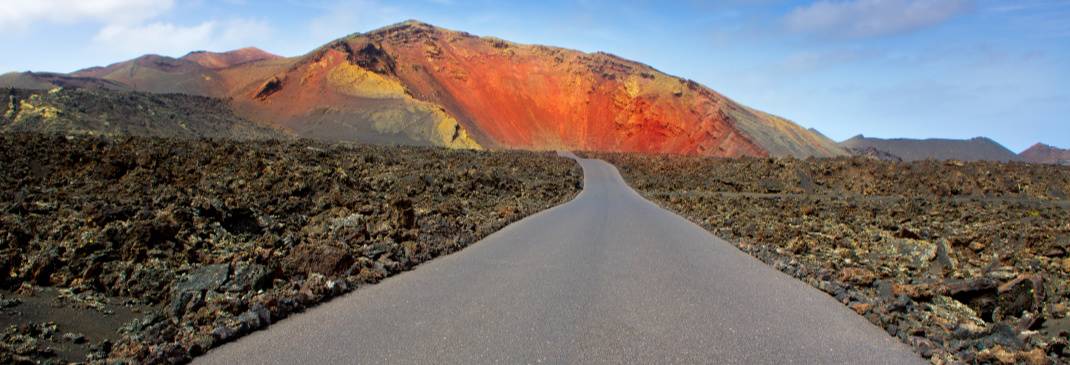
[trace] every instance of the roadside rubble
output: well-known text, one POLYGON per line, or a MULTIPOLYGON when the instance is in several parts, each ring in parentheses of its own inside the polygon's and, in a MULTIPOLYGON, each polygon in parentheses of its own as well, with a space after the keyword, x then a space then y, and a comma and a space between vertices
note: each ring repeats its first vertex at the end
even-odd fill
POLYGON ((648 198, 688 218, 764 262, 823 291, 909 345, 934 364, 973 363, 1036 364, 1067 363, 1070 358, 1070 216, 1070 167, 1016 163, 922 161, 907 163, 863 158, 811 159, 725 159, 615 154, 596 154, 618 166, 629 183, 648 198))

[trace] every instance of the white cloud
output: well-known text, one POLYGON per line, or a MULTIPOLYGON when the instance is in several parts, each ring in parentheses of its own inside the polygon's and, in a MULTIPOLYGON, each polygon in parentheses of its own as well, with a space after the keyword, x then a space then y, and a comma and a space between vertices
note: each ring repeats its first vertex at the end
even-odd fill
POLYGON ((92 39, 93 45, 99 49, 118 56, 133 56, 148 53, 179 55, 198 49, 224 50, 253 45, 253 41, 265 39, 271 29, 265 22, 240 18, 226 21, 211 20, 188 26, 159 20, 174 9, 175 0, 6 0, 0 7, 0 30, 22 31, 46 24, 57 24, 64 25, 86 23, 101 26, 92 39))
POLYGON ((94 44, 125 56, 132 56, 149 53, 173 56, 179 56, 194 50, 203 50, 224 51, 252 45, 257 41, 265 39, 270 36, 271 28, 263 21, 244 19, 238 19, 227 21, 208 21, 192 26, 183 26, 164 22, 130 25, 114 24, 106 26, 93 37, 94 44))
POLYGON ((799 7, 791 11, 784 20, 788 29, 794 32, 849 37, 865 37, 878 36, 909 32, 941 23, 972 8, 972 0, 864 0, 834 1, 822 0, 810 5, 799 7))
POLYGON ((173 0, 6 0, 0 7, 0 30, 21 30, 39 23, 50 23, 69 24, 88 21, 110 24, 130 24, 140 22, 157 16, 171 9, 173 5, 173 0))

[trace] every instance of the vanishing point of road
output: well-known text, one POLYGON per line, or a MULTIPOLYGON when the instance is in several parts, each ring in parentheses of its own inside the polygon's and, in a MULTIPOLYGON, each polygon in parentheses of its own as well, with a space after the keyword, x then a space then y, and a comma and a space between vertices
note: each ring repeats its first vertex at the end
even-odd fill
POLYGON ((584 190, 572 201, 516 222, 465 249, 318 306, 217 349, 194 361, 206 364, 308 364, 331 363, 382 364, 577 364, 581 363, 694 364, 760 363, 837 364, 900 364, 923 363, 911 349, 827 295, 756 260, 690 222, 642 198, 625 183, 614 166, 599 160, 577 159, 584 169, 584 190))

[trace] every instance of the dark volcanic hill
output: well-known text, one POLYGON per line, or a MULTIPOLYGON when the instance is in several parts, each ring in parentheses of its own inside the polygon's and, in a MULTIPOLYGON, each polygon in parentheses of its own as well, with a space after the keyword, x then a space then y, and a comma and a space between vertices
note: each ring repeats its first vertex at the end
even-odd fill
POLYGON ((249 121, 234 114, 226 103, 218 99, 199 96, 175 94, 157 94, 117 91, 102 89, 67 89, 57 88, 49 91, 14 89, 5 90, 0 105, 0 131, 31 131, 83 135, 124 135, 191 138, 264 139, 286 137, 282 132, 249 121))
POLYGON ((951 160, 974 161, 982 160, 991 161, 1014 161, 1019 160, 1018 156, 1000 144, 988 138, 978 137, 967 140, 943 139, 890 139, 870 138, 859 135, 839 143, 843 147, 854 150, 867 150, 872 149, 885 152, 906 161, 924 160, 928 159, 939 160, 951 160))
POLYGON ((56 87, 73 88, 86 88, 119 90, 131 90, 127 85, 115 81, 92 77, 82 77, 64 74, 43 72, 13 72, 0 75, 0 86, 8 88, 44 90, 51 89, 56 87))
POLYGON ((1058 148, 1056 147, 1041 143, 1037 143, 1019 154, 1019 157, 1024 161, 1035 163, 1048 163, 1055 164, 1070 165, 1070 150, 1058 148))
POLYGON ((845 148, 851 155, 863 157, 875 160, 886 161, 892 161, 901 162, 902 158, 882 150, 877 149, 870 146, 862 148, 845 148))
POLYGON ((179 58, 150 55, 112 65, 77 71, 70 76, 103 80, 140 91, 190 94, 225 98, 241 117, 317 139, 433 145, 474 148, 560 149, 671 153, 717 156, 836 156, 846 154, 835 142, 784 119, 739 104, 696 82, 668 75, 646 65, 604 53, 587 53, 561 48, 521 44, 444 29, 411 20, 365 33, 346 36, 299 57, 281 58, 252 48, 220 54, 195 53, 179 58))

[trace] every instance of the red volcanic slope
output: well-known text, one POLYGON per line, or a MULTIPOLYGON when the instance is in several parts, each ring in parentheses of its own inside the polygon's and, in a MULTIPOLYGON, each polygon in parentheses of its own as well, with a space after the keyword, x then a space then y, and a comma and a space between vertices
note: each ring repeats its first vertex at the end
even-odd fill
MULTIPOLYGON (((667 75, 650 67, 603 53, 590 54, 560 48, 516 44, 493 38, 483 38, 413 21, 343 38, 294 61, 257 87, 230 95, 245 113, 269 110, 258 118, 282 117, 277 123, 294 129, 303 122, 300 117, 324 108, 324 99, 336 99, 330 105, 337 106, 337 94, 377 94, 374 87, 401 87, 406 95, 436 105, 458 121, 462 128, 482 146, 495 148, 560 149, 695 154, 719 156, 764 155, 833 156, 844 152, 832 141, 785 120, 746 108, 696 83, 667 75), (324 75, 354 66, 389 81, 389 85, 363 83, 347 93, 324 83, 324 75)), ((376 104, 367 97, 350 102, 376 104)))
POLYGON ((393 72, 420 98, 438 103, 467 123, 468 128, 480 131, 481 142, 509 148, 544 149, 548 148, 725 155, 765 155, 765 150, 735 129, 722 109, 727 100, 694 84, 662 74, 646 66, 605 54, 589 54, 545 47, 517 45, 502 41, 473 37, 413 24, 346 40, 353 49, 363 49, 371 45, 379 45, 399 63, 410 67, 397 67, 393 72))
POLYGON ((1043 143, 1037 143, 1019 154, 1019 157, 1028 162, 1039 163, 1046 163, 1070 165, 1070 150, 1057 148, 1043 143))
MULTIPOLYGON (((534 45, 520 45, 498 39, 474 37, 466 33, 445 30, 416 22, 408 22, 344 40, 354 49, 362 49, 368 45, 379 45, 399 63, 409 67, 396 67, 395 73, 418 97, 441 104, 467 126, 481 143, 509 148, 545 149, 554 148, 613 151, 694 154, 722 156, 763 156, 771 153, 764 134, 743 130, 748 123, 765 118, 696 83, 664 74, 648 66, 603 53, 588 54, 572 50, 534 45)), ((834 154, 839 148, 827 143, 809 154, 834 154)), ((800 129, 798 133, 810 135, 817 142, 817 136, 800 129)), ((769 127, 775 123, 758 123, 769 127)))

